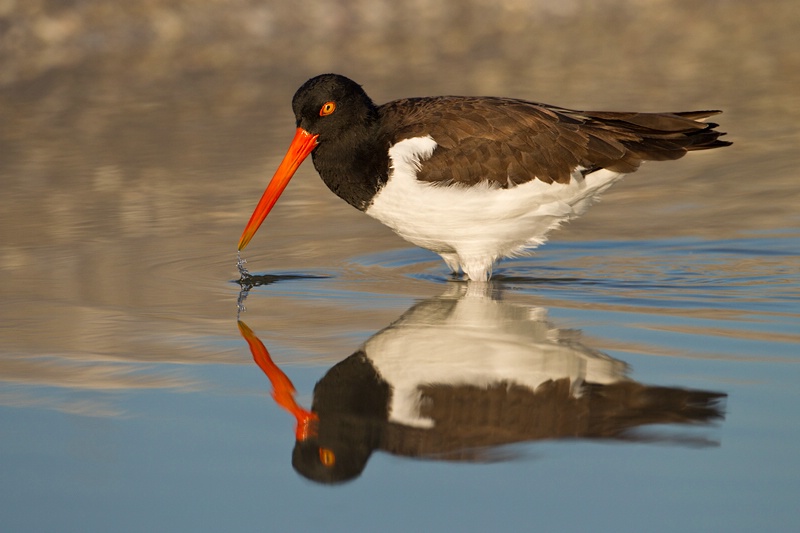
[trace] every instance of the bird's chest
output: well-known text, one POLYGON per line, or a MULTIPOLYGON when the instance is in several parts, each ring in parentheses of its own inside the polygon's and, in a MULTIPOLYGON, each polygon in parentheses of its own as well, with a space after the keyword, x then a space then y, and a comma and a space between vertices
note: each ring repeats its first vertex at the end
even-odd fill
POLYGON ((498 180, 484 180, 474 184, 437 184, 421 181, 417 177, 419 170, 432 155, 437 145, 431 137, 419 137, 398 142, 389 151, 390 164, 387 182, 374 195, 365 212, 386 225, 407 240, 419 246, 441 253, 505 255, 531 244, 540 244, 544 234, 562 221, 581 214, 598 193, 619 177, 619 174, 598 171, 585 180, 577 168, 568 183, 546 183, 537 179, 510 188, 500 188, 493 184, 498 180))
POLYGON ((395 144, 389 150, 388 180, 376 193, 365 211, 369 215, 386 225, 408 241, 439 253, 450 253, 456 251, 459 242, 469 235, 475 235, 478 228, 472 215, 484 211, 486 197, 477 193, 481 187, 468 187, 433 184, 417 179, 420 169, 436 150, 437 143, 429 136, 406 139, 395 144))
POLYGON ((408 241, 438 253, 504 253, 526 243, 548 229, 555 223, 574 215, 573 203, 557 194, 557 188, 536 180, 511 189, 501 189, 484 182, 474 185, 438 185, 417 180, 415 174, 399 172, 396 168, 384 186, 374 197, 365 212, 389 227, 408 241))

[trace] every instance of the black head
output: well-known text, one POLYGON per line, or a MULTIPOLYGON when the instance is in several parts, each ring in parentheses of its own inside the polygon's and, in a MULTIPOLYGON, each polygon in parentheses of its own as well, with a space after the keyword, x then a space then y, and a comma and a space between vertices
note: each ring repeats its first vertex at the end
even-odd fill
POLYGON ((361 475, 373 450, 356 438, 345 434, 341 434, 330 442, 326 442, 325 447, 322 446, 320 439, 312 438, 302 441, 296 441, 292 456, 292 463, 295 470, 304 477, 312 481, 324 484, 334 484, 350 481, 361 475))
POLYGON ((297 441, 293 453, 292 463, 297 472, 311 480, 323 483, 337 483, 353 479, 360 475, 374 450, 379 449, 388 424, 388 413, 391 391, 389 384, 381 378, 363 350, 358 351, 332 367, 315 386, 312 409, 318 416, 318 422, 314 434, 302 441, 297 441))
POLYGON ((336 74, 323 74, 310 79, 301 86, 294 95, 292 105, 296 117, 297 125, 312 134, 319 134, 318 143, 322 144, 332 139, 339 139, 344 136, 363 135, 369 131, 377 119, 377 109, 360 85, 346 77, 336 74))

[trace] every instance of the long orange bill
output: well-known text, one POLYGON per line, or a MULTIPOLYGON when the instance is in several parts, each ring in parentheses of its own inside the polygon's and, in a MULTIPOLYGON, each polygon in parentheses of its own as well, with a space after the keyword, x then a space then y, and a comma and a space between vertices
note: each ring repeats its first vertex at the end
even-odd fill
POLYGON ((287 152, 262 196, 254 211, 241 236, 238 246, 239 251, 243 250, 250 241, 275 204, 294 174, 301 164, 316 146, 318 135, 314 135, 301 128, 297 128, 296 133, 287 152))
POLYGON ((315 425, 318 419, 316 414, 299 406, 294 399, 295 389, 291 381, 272 360, 269 353, 264 345, 250 328, 242 322, 238 320, 238 326, 241 334, 248 344, 255 361, 271 382, 273 389, 272 395, 277 404, 293 415, 296 420, 295 434, 298 441, 305 441, 316 433, 315 425))

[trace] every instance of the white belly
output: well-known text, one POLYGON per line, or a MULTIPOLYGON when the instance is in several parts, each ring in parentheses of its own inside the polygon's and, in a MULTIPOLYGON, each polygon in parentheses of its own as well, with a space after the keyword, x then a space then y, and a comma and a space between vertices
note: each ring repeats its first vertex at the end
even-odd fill
POLYGON ((537 180, 505 189, 483 183, 473 186, 429 184, 416 179, 418 165, 433 153, 437 143, 430 137, 419 137, 399 142, 390 149, 391 171, 388 181, 374 198, 366 213, 393 229, 400 236, 416 245, 439 253, 453 270, 461 269, 471 280, 487 280, 491 275, 492 266, 498 259, 523 253, 543 243, 547 232, 565 221, 583 214, 600 193, 624 175, 602 169, 583 177, 579 168, 575 169, 569 184, 547 183, 537 180))

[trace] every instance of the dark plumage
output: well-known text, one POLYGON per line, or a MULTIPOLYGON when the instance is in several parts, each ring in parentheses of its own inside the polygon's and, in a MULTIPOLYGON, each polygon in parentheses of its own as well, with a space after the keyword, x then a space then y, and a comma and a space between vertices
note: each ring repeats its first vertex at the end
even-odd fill
POLYGON ((546 183, 568 183, 575 167, 583 167, 586 173, 603 168, 622 173, 634 172, 644 160, 675 160, 690 151, 727 146, 732 143, 717 139, 724 133, 715 130, 717 124, 697 121, 721 112, 716 110, 668 113, 585 112, 506 98, 481 97, 437 97, 397 100, 378 107, 379 115, 397 128, 390 140, 392 144, 404 139, 429 134, 433 135, 439 147, 417 175, 420 180, 445 184, 459 183, 473 185, 485 179, 505 188, 538 179, 546 183))

